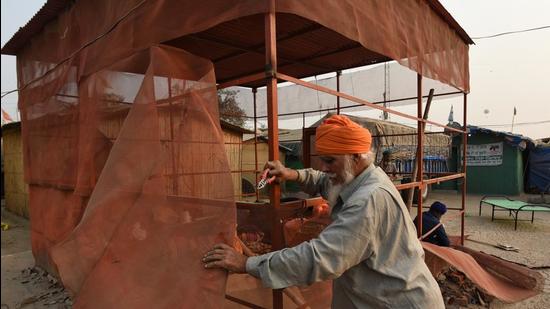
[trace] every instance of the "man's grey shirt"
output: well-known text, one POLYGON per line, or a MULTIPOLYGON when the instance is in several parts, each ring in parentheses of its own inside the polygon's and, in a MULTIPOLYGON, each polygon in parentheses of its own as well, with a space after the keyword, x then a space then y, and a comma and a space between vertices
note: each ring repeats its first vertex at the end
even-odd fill
MULTIPOLYGON (((265 286, 277 289, 295 285, 300 286, 309 285, 318 281, 333 279, 333 308, 445 308, 440 290, 424 261, 424 253, 420 243, 416 236, 416 231, 405 205, 394 185, 381 169, 371 165, 341 190, 337 204, 331 208, 332 223, 324 229, 318 237, 297 246, 259 256, 248 258, 246 265, 247 272, 255 277, 260 278, 265 286)), ((304 191, 311 194, 320 193, 326 199, 330 183, 328 176, 322 172, 311 169, 298 170, 304 191)))

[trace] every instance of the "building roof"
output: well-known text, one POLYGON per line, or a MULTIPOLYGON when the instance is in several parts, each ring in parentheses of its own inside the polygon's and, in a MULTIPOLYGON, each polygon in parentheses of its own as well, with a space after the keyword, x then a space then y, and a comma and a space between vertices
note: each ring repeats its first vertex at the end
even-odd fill
MULTIPOLYGON (((302 140, 302 136, 303 130, 301 129, 285 129, 279 128, 279 142, 284 143, 301 142, 302 140)), ((268 133, 267 129, 260 129, 261 131, 260 135, 266 137, 267 137, 268 133)))
MULTIPOLYGON (((279 145, 279 149, 286 152, 292 152, 292 149, 280 143, 279 145)), ((269 137, 265 136, 258 135, 258 140, 261 142, 267 143, 269 139, 267 138, 269 137)), ((250 143, 254 143, 254 139, 253 137, 251 138, 246 140, 243 142, 248 144, 250 143)))
POLYGON ((223 129, 232 130, 230 131, 238 132, 244 134, 254 134, 254 131, 235 125, 221 119, 220 120, 220 124, 222 128, 223 129))
POLYGON ((19 129, 21 128, 21 122, 19 121, 13 121, 15 122, 11 122, 1 125, 2 131, 6 130, 19 129))
POLYGON ((534 145, 534 141, 530 138, 519 134, 510 133, 512 132, 496 131, 491 129, 470 125, 468 127, 468 133, 472 134, 476 134, 480 133, 503 137, 508 144, 514 147, 517 147, 524 151, 529 145, 534 145))
POLYGON ((14 55, 26 45, 30 40, 34 36, 41 32, 45 25, 51 21, 57 18, 60 13, 69 8, 75 2, 72 0, 48 0, 34 15, 24 26, 19 28, 18 30, 2 48, 2 54, 14 55))
MULTIPOLYGON (((373 138, 372 151, 376 153, 377 158, 381 158, 383 151, 391 149, 393 158, 405 159, 414 157, 416 153, 417 137, 417 128, 389 121, 349 115, 344 115, 356 123, 369 130, 373 138)), ((452 142, 452 138, 446 134, 435 132, 423 136, 424 154, 427 156, 449 157, 449 147, 452 142)), ((317 127, 327 118, 333 115, 333 113, 329 113, 310 127, 317 127)), ((427 129, 425 133, 431 133, 427 129)))

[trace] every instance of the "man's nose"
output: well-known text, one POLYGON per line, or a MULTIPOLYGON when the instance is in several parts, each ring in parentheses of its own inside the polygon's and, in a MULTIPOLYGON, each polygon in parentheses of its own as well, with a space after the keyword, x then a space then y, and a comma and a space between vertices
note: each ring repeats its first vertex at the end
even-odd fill
POLYGON ((325 163, 324 162, 321 166, 321 171, 327 173, 330 171, 330 170, 327 164, 325 163))

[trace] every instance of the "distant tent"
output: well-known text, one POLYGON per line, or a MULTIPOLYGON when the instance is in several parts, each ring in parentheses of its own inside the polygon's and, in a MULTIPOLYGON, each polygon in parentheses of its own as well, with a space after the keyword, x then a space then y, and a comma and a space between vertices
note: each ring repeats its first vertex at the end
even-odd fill
POLYGON ((529 155, 528 167, 527 188, 529 191, 544 192, 550 192, 550 146, 539 146, 532 149, 529 155))

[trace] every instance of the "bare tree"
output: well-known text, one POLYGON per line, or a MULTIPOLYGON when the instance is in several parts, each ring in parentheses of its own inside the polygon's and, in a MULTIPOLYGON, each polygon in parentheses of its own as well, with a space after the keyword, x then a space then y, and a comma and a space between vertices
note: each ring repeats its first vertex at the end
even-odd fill
POLYGON ((223 89, 218 91, 218 99, 220 114, 220 119, 230 123, 238 126, 243 127, 245 122, 245 117, 246 115, 243 109, 240 108, 236 100, 236 95, 238 94, 238 90, 223 89))

